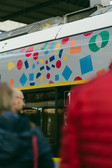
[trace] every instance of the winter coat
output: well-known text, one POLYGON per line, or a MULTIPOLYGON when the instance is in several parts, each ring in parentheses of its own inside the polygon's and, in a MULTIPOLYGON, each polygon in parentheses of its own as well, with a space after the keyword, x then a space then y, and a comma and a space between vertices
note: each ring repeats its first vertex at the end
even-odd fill
POLYGON ((0 115, 0 168, 33 168, 34 162, 33 150, 32 141, 32 135, 36 135, 37 139, 38 151, 38 168, 53 168, 54 166, 54 164, 52 160, 52 156, 50 148, 44 137, 38 127, 33 127, 35 128, 31 129, 29 120, 26 118, 22 118, 15 114, 13 114, 9 112, 4 112, 4 114, 2 115, 0 115))
POLYGON ((70 105, 68 105, 67 114, 67 125, 63 126, 61 144, 60 155, 62 159, 61 166, 61 168, 112 168, 112 70, 104 75, 98 78, 93 80, 90 82, 78 87, 73 89, 71 92, 70 105))

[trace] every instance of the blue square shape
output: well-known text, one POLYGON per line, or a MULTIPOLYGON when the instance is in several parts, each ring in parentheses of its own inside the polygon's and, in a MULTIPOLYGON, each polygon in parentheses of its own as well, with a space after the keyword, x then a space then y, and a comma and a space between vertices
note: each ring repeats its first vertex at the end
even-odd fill
POLYGON ((23 73, 19 80, 22 86, 24 86, 27 80, 27 78, 25 74, 23 73))
POLYGON ((32 68, 35 69, 36 65, 34 64, 33 63, 32 68))
POLYGON ((58 81, 59 79, 59 75, 55 75, 55 81, 58 81))
POLYGON ((91 55, 89 55, 85 57, 80 59, 81 75, 82 74, 84 74, 89 72, 93 70, 92 60, 91 59, 91 55))
POLYGON ((62 71, 62 75, 68 82, 68 80, 70 77, 72 73, 71 69, 66 65, 66 66, 63 72, 62 71))
POLYGON ((34 79, 34 75, 35 74, 31 73, 29 75, 29 81, 33 81, 34 79))

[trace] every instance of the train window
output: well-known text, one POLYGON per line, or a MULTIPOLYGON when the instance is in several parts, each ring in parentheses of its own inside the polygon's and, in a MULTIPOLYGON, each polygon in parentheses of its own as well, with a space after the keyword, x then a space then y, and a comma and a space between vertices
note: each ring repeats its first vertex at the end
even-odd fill
POLYGON ((45 132, 44 133, 48 141, 53 142, 54 140, 55 134, 54 136, 55 130, 55 124, 54 126, 55 122, 55 108, 45 108, 43 111, 43 112, 45 116, 45 130, 44 128, 45 132))
POLYGON ((39 126, 46 138, 49 142, 53 143, 55 140, 55 118, 56 114, 55 101, 55 94, 56 96, 55 90, 52 90, 48 91, 37 91, 35 92, 23 94, 25 95, 26 103, 25 107, 23 109, 23 115, 27 116, 28 118, 38 126, 39 126))
POLYGON ((39 126, 40 125, 39 114, 39 109, 35 107, 24 107, 23 110, 23 115, 27 116, 29 119, 37 125, 39 126))

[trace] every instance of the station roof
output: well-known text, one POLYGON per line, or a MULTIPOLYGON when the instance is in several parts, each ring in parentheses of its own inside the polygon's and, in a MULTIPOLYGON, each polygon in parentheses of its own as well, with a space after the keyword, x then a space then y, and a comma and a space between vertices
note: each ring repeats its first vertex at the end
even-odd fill
POLYGON ((9 20, 15 21, 27 24, 29 24, 43 20, 51 17, 62 16, 68 13, 80 10, 86 8, 90 6, 90 1, 88 0, 9 0, 5 0, 0 2, 0 22, 3 22, 9 20))

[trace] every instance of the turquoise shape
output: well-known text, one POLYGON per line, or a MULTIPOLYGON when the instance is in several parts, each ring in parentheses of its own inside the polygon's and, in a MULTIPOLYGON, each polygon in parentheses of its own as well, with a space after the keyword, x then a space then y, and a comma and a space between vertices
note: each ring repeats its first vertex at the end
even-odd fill
POLYGON ((59 74, 55 75, 55 81, 59 81, 59 75, 57 75, 59 74))
POLYGON ((54 49, 54 48, 56 44, 56 42, 52 42, 49 46, 49 49, 54 49))
POLYGON ((62 75, 66 80, 67 82, 70 77, 72 73, 71 69, 66 65, 65 69, 63 70, 62 75))
POLYGON ((50 52, 47 50, 45 51, 44 52, 45 56, 46 55, 50 52))
POLYGON ((19 80, 22 86, 24 86, 27 80, 27 78, 25 74, 23 73, 19 80))
POLYGON ((29 76, 29 81, 33 81, 34 79, 34 73, 30 73, 29 76))
POLYGON ((87 73, 91 71, 93 71, 93 67, 91 57, 91 55, 89 55, 81 59, 80 60, 81 74, 83 74, 87 73))
POLYGON ((32 68, 35 69, 36 65, 34 64, 33 63, 32 68))

